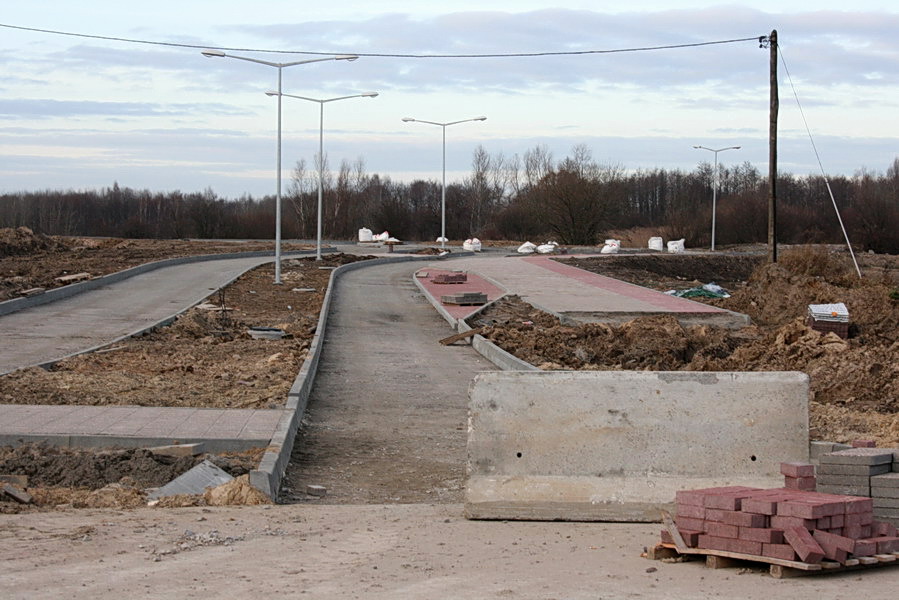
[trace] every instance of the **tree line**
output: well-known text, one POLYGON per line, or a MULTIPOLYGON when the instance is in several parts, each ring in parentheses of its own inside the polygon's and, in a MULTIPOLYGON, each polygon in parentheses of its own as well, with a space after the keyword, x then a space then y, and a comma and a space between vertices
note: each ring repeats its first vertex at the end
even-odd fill
MULTIPOLYGON (((449 183, 446 190, 447 237, 454 239, 530 240, 540 242, 552 239, 567 246, 599 244, 609 232, 639 227, 654 228, 666 239, 686 238, 688 246, 701 247, 710 244, 711 198, 717 174, 718 184, 716 243, 720 245, 766 241, 768 180, 749 162, 732 166, 701 163, 691 172, 658 168, 629 171, 620 165, 596 163, 585 145, 574 146, 568 156, 557 160, 545 146, 537 146, 520 155, 489 154, 481 145, 474 149, 470 173, 460 181, 449 183)), ((275 197, 220 198, 212 189, 194 193, 137 191, 114 183, 113 187, 88 191, 40 191, 0 194, 0 227, 26 226, 44 234, 141 238, 236 238, 271 239, 274 235, 275 197)), ((863 170, 850 177, 778 174, 778 240, 783 243, 841 243, 843 238, 828 190, 828 183, 854 246, 859 249, 899 254, 899 161, 897 157, 884 175, 863 170)), ((364 159, 342 162, 334 171, 323 161, 323 237, 330 239, 353 239, 362 226, 406 240, 433 241, 440 232, 441 184, 431 180, 400 182, 366 171, 364 159)), ((313 239, 316 233, 318 173, 302 160, 297 163, 283 199, 282 236, 286 239, 313 239)))

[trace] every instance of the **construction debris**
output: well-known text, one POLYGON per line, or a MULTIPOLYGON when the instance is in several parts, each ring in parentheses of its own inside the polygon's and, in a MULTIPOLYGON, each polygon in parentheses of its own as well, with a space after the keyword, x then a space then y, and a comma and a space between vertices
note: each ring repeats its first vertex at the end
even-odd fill
POLYGON ((483 332, 483 328, 476 328, 464 332, 455 334, 439 340, 439 343, 444 346, 452 344, 458 341, 478 335, 483 332))
POLYGON ((32 501, 32 496, 25 491, 14 486, 6 482, 0 489, 3 495, 7 496, 22 504, 30 504, 32 501))
POLYGON ((80 281, 87 280, 92 278, 91 274, 87 272, 78 273, 57 277, 56 276, 55 281, 64 284, 68 284, 80 281))
POLYGON ((232 476, 208 460, 204 461, 148 495, 148 501, 152 501, 164 497, 184 494, 191 495, 203 494, 207 488, 219 486, 232 480, 232 476))

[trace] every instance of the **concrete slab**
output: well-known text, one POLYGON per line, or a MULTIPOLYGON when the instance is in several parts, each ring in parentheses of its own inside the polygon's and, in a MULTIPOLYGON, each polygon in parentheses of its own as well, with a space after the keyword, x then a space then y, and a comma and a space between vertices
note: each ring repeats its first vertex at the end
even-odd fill
POLYGON ((808 459, 808 377, 803 373, 582 372, 496 372, 478 374, 470 389, 466 514, 467 518, 637 521, 658 520, 660 508, 671 507, 676 490, 729 485, 776 487, 783 485, 778 465, 784 461, 808 459))
POLYGON ((232 480, 232 476, 209 461, 205 460, 147 496, 150 501, 163 497, 184 494, 201 494, 209 487, 216 487, 232 480))

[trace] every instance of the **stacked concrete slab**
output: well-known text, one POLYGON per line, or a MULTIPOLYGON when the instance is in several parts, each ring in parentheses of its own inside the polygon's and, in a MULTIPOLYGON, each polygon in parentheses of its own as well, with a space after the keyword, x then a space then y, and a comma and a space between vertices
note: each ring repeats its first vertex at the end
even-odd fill
POLYGON ((874 502, 874 513, 876 517, 899 525, 899 462, 897 458, 899 450, 888 448, 856 447, 823 454, 820 456, 817 474, 817 491, 827 493, 871 497, 874 502))

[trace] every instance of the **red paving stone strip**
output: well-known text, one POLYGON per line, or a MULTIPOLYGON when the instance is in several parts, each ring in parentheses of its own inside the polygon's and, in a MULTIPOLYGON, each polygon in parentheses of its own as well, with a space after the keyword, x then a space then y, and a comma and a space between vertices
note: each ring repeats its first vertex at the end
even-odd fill
MULTIPOLYGON (((439 274, 451 274, 455 272, 429 268, 424 268, 420 272, 426 272, 429 276, 417 278, 430 296, 438 301, 442 295, 446 295, 469 292, 479 292, 487 295, 487 301, 491 302, 503 295, 505 291, 479 275, 469 272, 466 283, 448 284, 438 284, 432 280, 439 274)), ((479 310, 481 306, 464 306, 441 303, 443 307, 453 318, 464 319, 479 310)))
POLYGON ((569 265, 550 258, 533 256, 522 259, 532 264, 565 276, 587 285, 592 286, 658 307, 661 311, 681 313, 715 313, 726 312, 718 308, 672 296, 653 290, 604 276, 569 265))

